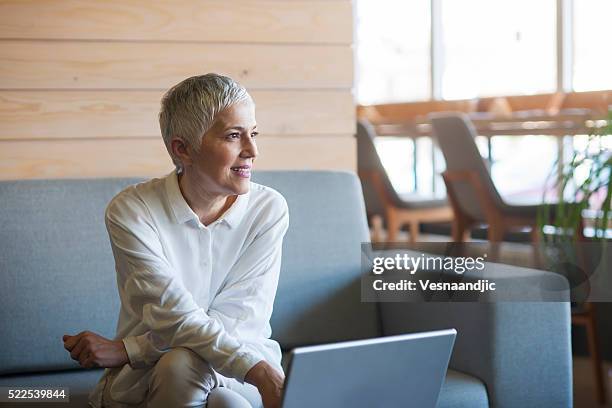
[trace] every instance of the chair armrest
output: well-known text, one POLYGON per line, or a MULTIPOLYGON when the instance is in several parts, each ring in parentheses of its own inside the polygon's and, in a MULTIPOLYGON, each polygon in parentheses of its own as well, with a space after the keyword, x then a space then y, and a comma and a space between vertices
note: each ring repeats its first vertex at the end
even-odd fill
MULTIPOLYGON (((382 328, 385 335, 450 328, 455 328, 458 333, 450 363, 452 368, 479 378, 486 384, 491 407, 572 407, 572 394, 571 325, 570 302, 500 302, 486 303, 464 302, 422 303, 380 303, 382 328)), ((487 269, 494 270, 497 282, 521 276, 528 276, 531 282, 541 280, 548 282, 564 278, 547 272, 507 265, 487 263, 487 269)))

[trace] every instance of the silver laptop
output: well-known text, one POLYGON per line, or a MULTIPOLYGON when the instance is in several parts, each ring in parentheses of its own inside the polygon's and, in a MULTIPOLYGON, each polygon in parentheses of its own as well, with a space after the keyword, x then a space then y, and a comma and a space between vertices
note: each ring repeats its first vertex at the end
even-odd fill
POLYGON ((296 348, 291 353, 283 397, 282 408, 350 408, 403 407, 434 408, 445 376, 457 332, 453 329, 393 336, 372 339, 296 348))

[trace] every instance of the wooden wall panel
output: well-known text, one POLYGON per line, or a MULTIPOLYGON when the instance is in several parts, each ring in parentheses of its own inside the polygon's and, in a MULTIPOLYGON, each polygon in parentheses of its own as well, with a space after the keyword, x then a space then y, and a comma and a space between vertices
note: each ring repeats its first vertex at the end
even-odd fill
POLYGON ((308 89, 313 88, 350 88, 352 84, 352 52, 349 46, 303 46, 235 44, 92 42, 4 41, 0 45, 2 60, 0 67, 0 88, 7 89, 166 89, 186 78, 199 73, 214 72, 226 74, 251 89, 274 88, 308 89))
POLYGON ((0 178, 89 177, 105 176, 156 175, 171 169, 170 160, 160 139, 157 119, 160 97, 166 89, 189 76, 211 72, 229 75, 247 87, 257 102, 257 115, 262 136, 258 139, 263 153, 257 167, 268 169, 355 169, 355 116, 353 99, 352 4, 350 0, 238 0, 230 2, 218 0, 180 0, 169 2, 158 0, 0 0, 0 178))
POLYGON ((256 169, 264 170, 279 169, 297 169, 320 170, 326 169, 339 170, 356 170, 356 160, 357 154, 355 137, 352 135, 319 137, 315 136, 290 138, 282 137, 272 137, 260 138, 258 145, 260 155, 256 163, 256 169))
POLYGON ((352 39, 351 7, 351 1, 277 1, 227 0, 209 1, 177 0, 99 0, 95 1, 69 0, 13 0, 0 2, 0 38, 39 39, 134 40, 163 41, 232 42, 273 43, 297 43, 350 44, 352 39))
POLYGON ((30 141, 0 141, 0 173, 4 179, 116 177, 130 175, 139 176, 151 176, 170 171, 173 167, 166 150, 160 139, 147 138, 149 139, 109 139, 30 141))
MULTIPOLYGON (((132 176, 154 176, 168 173, 173 167, 161 138, 143 138, 139 139, 119 138, 117 139, 94 139, 26 141, 0 141, 0 173, 3 179, 55 178, 82 178, 132 176)), ((286 169, 355 169, 356 151, 354 138, 350 135, 322 137, 312 136, 280 137, 262 137, 258 139, 259 155, 254 166, 255 170, 286 169)))
MULTIPOLYGON (((0 91, 0 139, 82 138, 131 137, 150 137, 160 134, 157 117, 163 91, 89 91, 83 92, 61 91, 0 91)), ((349 134, 354 132, 355 123, 352 119, 354 108, 352 95, 345 91, 256 91, 250 92, 257 104, 257 116, 260 133, 272 135, 294 135, 349 134)))

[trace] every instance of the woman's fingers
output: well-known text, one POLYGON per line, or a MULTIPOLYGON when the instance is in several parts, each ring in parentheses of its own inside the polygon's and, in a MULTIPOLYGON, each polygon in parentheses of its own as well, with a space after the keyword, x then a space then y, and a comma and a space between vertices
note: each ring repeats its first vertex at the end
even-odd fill
POLYGON ((87 359, 94 354, 92 350, 91 344, 90 344, 84 339, 82 339, 80 343, 86 343, 85 345, 81 350, 77 358, 78 358, 79 364, 85 368, 84 364, 87 359))
POLYGON ((86 347, 87 343, 83 337, 79 341, 70 353, 72 359, 79 361, 80 361, 80 356, 86 347))
POLYGON ((65 336, 65 348, 70 351, 71 358, 79 362, 80 366, 86 367, 86 363, 90 360, 90 367, 96 357, 93 351, 96 340, 99 340, 94 333, 86 332, 82 332, 75 336, 65 336))
POLYGON ((69 351, 73 351, 72 350, 77 343, 80 338, 79 335, 72 336, 68 335, 64 335, 63 339, 64 341, 64 348, 69 351))
POLYGON ((83 337, 92 333, 87 331, 83 331, 74 336, 66 335, 63 336, 64 346, 66 350, 71 351, 75 347, 82 337, 83 337))
POLYGON ((113 341, 92 332, 86 331, 74 336, 66 335, 63 336, 64 346, 70 353, 72 359, 78 361, 80 365, 86 368, 99 367, 114 367, 123 365, 129 363, 129 359, 122 341, 113 341))
POLYGON ((81 364, 84 368, 91 368, 98 367, 98 365, 95 361, 95 357, 96 358, 94 353, 90 353, 84 360, 81 364))

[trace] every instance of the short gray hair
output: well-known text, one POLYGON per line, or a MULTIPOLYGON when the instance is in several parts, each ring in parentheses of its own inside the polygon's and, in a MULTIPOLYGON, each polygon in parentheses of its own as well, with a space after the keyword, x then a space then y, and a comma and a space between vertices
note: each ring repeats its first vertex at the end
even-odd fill
POLYGON ((160 128, 164 142, 173 162, 178 170, 182 170, 182 164, 172 151, 171 144, 172 137, 179 137, 195 150, 199 151, 203 135, 211 128, 218 114, 236 103, 252 99, 245 88, 232 79, 228 77, 213 73, 209 73, 205 75, 195 76, 186 79, 169 89, 163 97, 161 103, 161 109, 159 115, 160 128))

